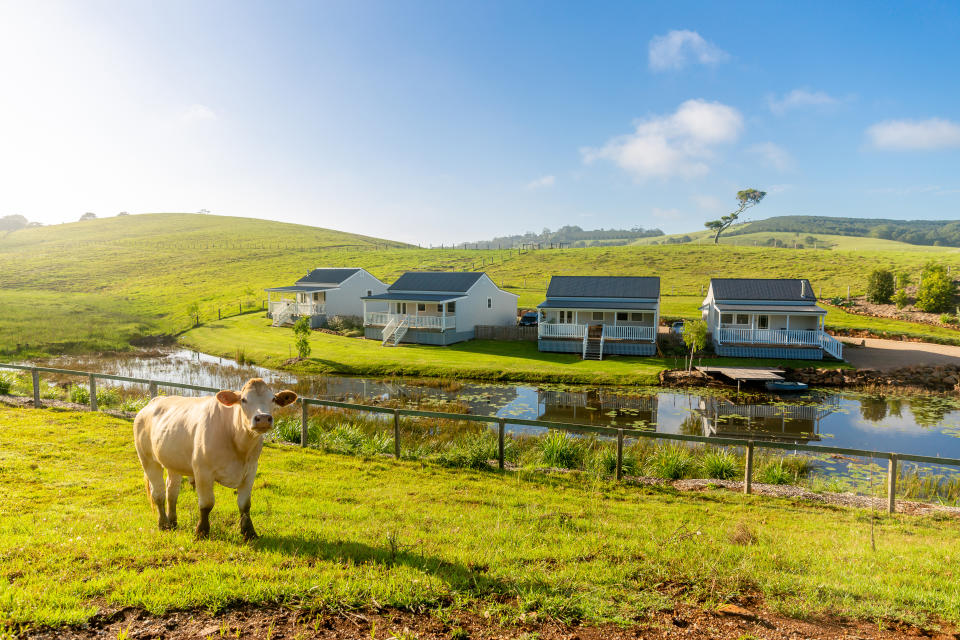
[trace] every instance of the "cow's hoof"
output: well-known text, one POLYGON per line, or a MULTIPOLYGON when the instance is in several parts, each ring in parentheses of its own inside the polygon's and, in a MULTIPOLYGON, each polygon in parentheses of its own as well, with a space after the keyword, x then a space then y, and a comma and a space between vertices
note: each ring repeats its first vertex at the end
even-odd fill
POLYGON ((248 532, 243 532, 243 538, 245 542, 249 542, 255 540, 259 538, 259 536, 256 532, 252 530, 248 532))
POLYGON ((167 528, 170 530, 174 530, 178 528, 178 523, 176 520, 173 520, 169 521, 168 526, 167 528))
POLYGON ((209 526, 203 527, 198 526, 195 531, 195 539, 200 540, 209 538, 209 526))

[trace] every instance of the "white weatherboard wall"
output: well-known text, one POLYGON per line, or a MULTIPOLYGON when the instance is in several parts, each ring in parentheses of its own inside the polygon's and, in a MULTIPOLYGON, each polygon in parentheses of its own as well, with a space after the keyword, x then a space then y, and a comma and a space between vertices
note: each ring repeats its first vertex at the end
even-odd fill
POLYGON ((457 332, 472 331, 476 325, 511 326, 516 325, 518 296, 500 289, 485 273, 474 284, 468 291, 466 298, 457 301, 457 332), (491 307, 488 307, 488 297, 491 301, 491 307))
MULTIPOLYGON (((335 316, 357 316, 362 318, 364 309, 362 296, 381 294, 387 292, 387 285, 362 268, 341 283, 337 289, 326 292, 326 300, 325 313, 328 318, 335 316)), ((366 311, 386 311, 386 302, 368 302, 366 311)))

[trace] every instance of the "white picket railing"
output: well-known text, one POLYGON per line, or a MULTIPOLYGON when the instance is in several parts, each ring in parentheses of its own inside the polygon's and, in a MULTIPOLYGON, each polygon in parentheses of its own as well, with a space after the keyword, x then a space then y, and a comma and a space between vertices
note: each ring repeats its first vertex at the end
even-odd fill
POLYGON ((406 326, 411 329, 427 329, 444 330, 456 328, 456 316, 420 316, 405 314, 397 314, 382 312, 367 312, 364 319, 365 326, 386 326, 392 322, 400 323, 406 321, 406 326))
POLYGON ((827 333, 821 333, 821 346, 827 353, 839 360, 843 359, 842 355, 843 351, 843 343, 827 333))
POLYGON ((830 355, 838 359, 842 359, 843 344, 823 331, 813 330, 774 330, 727 328, 719 328, 717 339, 720 344, 730 343, 793 346, 811 346, 823 348, 830 355))
POLYGON ((287 312, 285 313, 297 316, 302 316, 321 315, 325 313, 325 305, 321 303, 306 302, 306 303, 287 300, 285 301, 273 301, 269 303, 268 310, 272 315, 287 312))
POLYGON ((652 326, 636 326, 622 325, 618 326, 608 325, 604 325, 603 330, 603 336, 605 339, 624 340, 647 341, 654 341, 656 328, 652 326))
POLYGON ((538 334, 539 338, 569 338, 582 339, 585 335, 587 326, 578 324, 563 324, 541 323, 538 327, 538 334))

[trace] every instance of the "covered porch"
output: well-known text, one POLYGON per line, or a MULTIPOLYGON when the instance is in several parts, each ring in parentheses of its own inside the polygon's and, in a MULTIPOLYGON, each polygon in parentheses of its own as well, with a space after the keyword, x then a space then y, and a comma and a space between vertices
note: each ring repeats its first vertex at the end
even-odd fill
POLYGON ((386 327, 392 324, 404 325, 408 328, 440 331, 455 330, 457 325, 457 301, 463 299, 463 296, 423 295, 418 297, 388 293, 364 298, 364 326, 375 327, 386 327), (387 311, 368 311, 367 306, 368 301, 387 302, 387 311))
MULTIPOLYGON (((714 304, 715 322, 712 340, 717 347, 777 347, 818 351, 822 350, 837 358, 842 360, 842 344, 824 331, 825 310, 815 305, 776 306, 720 304, 714 304)), ((802 357, 804 352, 796 352, 802 357)))
POLYGON ((543 339, 563 339, 582 340, 589 334, 593 337, 616 341, 654 342, 657 336, 658 310, 655 305, 620 305, 613 307, 607 307, 594 304, 589 307, 551 303, 540 304, 540 319, 538 325, 538 338, 543 339))
POLYGON ((267 315, 274 320, 274 327, 301 317, 325 316, 326 291, 332 288, 318 285, 293 285, 266 289, 267 297, 267 315))

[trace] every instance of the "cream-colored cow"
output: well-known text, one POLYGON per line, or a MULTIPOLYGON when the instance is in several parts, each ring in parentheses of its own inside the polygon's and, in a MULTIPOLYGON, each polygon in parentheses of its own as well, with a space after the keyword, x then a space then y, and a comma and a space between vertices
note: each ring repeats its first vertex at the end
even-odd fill
POLYGON ((146 478, 150 496, 159 513, 159 528, 163 530, 177 527, 176 505, 183 475, 194 479, 201 516, 195 532, 198 538, 209 536, 209 514, 214 505, 214 482, 236 490, 241 532, 245 539, 256 538, 256 533, 250 517, 251 494, 262 446, 262 436, 273 428, 272 411, 296 401, 297 394, 287 389, 274 394, 261 378, 248 380, 241 392, 222 390, 215 397, 189 398, 172 396, 155 398, 138 413, 134 421, 135 446, 146 478), (167 472, 166 487, 163 478, 164 468, 167 472))

